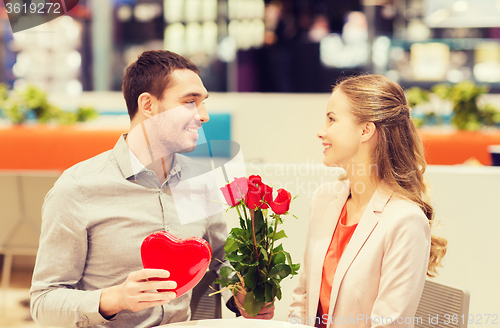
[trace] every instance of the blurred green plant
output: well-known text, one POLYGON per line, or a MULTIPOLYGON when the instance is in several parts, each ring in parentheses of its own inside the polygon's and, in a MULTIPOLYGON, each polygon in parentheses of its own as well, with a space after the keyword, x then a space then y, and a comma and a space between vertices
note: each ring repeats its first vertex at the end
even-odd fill
POLYGON ((451 123, 460 130, 478 130, 483 126, 492 126, 500 122, 500 112, 493 105, 489 104, 479 107, 478 102, 478 98, 489 91, 489 87, 485 85, 480 86, 470 81, 464 81, 454 85, 446 84, 438 84, 432 87, 432 91, 442 99, 449 100, 453 103, 453 115, 451 119, 451 123))
POLYGON ((28 85, 25 89, 19 90, 9 91, 8 86, 4 84, 0 84, 0 110, 6 118, 7 118, 14 124, 21 124, 32 118, 36 119, 40 123, 50 123, 52 122, 60 124, 74 124, 78 122, 83 122, 94 119, 98 116, 98 112, 92 107, 79 107, 76 112, 65 112, 53 104, 49 103, 46 92, 33 85, 28 85))
MULTIPOLYGON (((415 86, 406 90, 406 95, 409 106, 412 108, 416 107, 416 106, 428 104, 430 100, 430 91, 415 86)), ((436 117, 435 111, 433 111, 426 113, 421 117, 417 117, 413 115, 411 117, 414 123, 417 128, 427 124, 436 117)))
MULTIPOLYGON (((480 86, 470 81, 464 81, 454 85, 446 84, 436 84, 430 90, 441 99, 451 101, 453 106, 453 114, 450 122, 458 129, 474 131, 479 129, 484 126, 493 126, 500 123, 500 111, 494 106, 490 104, 486 104, 479 108, 478 101, 479 97, 489 91, 488 87, 484 85, 480 86)), ((407 90, 406 94, 408 102, 411 107, 428 104, 430 100, 430 91, 415 86, 407 90)), ((422 117, 411 117, 417 127, 422 126, 437 118, 435 111, 430 111, 422 117)))

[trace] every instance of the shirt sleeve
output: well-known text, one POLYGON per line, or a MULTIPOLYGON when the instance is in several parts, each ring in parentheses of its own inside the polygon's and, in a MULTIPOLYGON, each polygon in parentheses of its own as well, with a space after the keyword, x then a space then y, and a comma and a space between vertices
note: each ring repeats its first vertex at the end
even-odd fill
POLYGON ((106 322, 108 321, 99 314, 99 306, 101 290, 85 291, 77 289, 84 270, 87 253, 87 206, 84 194, 75 179, 69 173, 64 173, 47 195, 42 210, 42 224, 40 240, 30 293, 31 297, 31 315, 38 324, 46 326, 83 327, 106 322))
POLYGON ((381 322, 372 322, 372 327, 392 327, 396 325, 400 327, 413 327, 413 321, 423 289, 429 260, 430 248, 430 228, 427 220, 422 213, 416 213, 404 217, 394 222, 386 236, 384 256, 381 268, 381 275, 378 294, 373 306, 371 314, 371 318, 386 318, 381 322))

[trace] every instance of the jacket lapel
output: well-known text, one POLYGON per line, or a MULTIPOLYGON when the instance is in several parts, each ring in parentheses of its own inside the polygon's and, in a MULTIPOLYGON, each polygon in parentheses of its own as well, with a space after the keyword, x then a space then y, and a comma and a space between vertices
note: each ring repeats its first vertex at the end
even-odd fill
POLYGON ((315 234, 313 237, 316 241, 314 244, 314 249, 311 255, 311 266, 309 282, 310 283, 309 294, 309 311, 308 316, 312 317, 316 316, 321 285, 323 266, 325 256, 336 228, 339 216, 349 194, 349 181, 343 181, 342 189, 328 204, 326 210, 324 210, 321 220, 316 221, 315 234))
POLYGON ((359 252, 362 248, 376 226, 378 222, 378 218, 375 213, 382 212, 385 206, 391 197, 393 192, 387 193, 379 189, 377 189, 374 193, 363 214, 354 233, 344 251, 342 255, 336 270, 333 282, 330 301, 329 312, 329 318, 332 317, 335 307, 341 283, 347 271, 359 252))

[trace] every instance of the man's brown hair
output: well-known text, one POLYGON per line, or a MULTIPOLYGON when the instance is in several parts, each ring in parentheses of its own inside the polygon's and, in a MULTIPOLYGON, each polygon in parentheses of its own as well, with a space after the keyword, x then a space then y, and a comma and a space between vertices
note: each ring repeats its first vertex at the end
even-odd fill
POLYGON ((127 69, 123 80, 122 89, 128 110, 129 117, 132 121, 138 110, 138 98, 142 93, 147 92, 153 95, 159 99, 163 97, 164 92, 169 85, 170 80, 170 74, 176 69, 188 69, 198 74, 200 73, 199 68, 190 60, 182 56, 172 52, 164 50, 156 50, 152 51, 146 51, 141 54, 136 62, 132 63, 127 69))

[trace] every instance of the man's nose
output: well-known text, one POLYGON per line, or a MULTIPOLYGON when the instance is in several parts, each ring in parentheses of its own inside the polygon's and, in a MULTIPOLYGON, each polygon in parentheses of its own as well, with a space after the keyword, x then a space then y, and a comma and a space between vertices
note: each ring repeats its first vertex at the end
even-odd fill
POLYGON ((200 120, 201 123, 205 123, 209 121, 210 119, 208 113, 204 104, 199 105, 197 108, 198 113, 195 118, 200 120))

